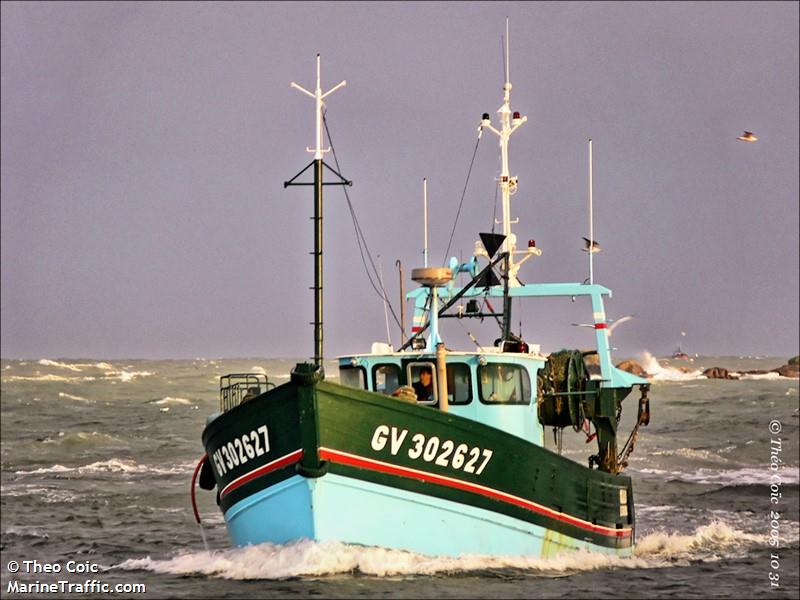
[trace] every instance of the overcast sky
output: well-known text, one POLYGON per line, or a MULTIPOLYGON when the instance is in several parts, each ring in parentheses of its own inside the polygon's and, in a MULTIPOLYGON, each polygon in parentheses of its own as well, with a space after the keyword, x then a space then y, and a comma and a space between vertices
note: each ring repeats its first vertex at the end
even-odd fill
MULTIPOLYGON (((355 182, 349 193, 373 256, 381 259, 387 289, 397 309, 399 289, 395 260, 403 261, 408 291, 410 270, 422 263, 422 177, 429 177, 431 263, 441 263, 464 185, 482 112, 495 114, 502 102, 501 35, 510 16, 512 106, 529 120, 512 138, 510 165, 520 184, 511 204, 519 240, 534 238, 544 254, 521 267, 524 282, 583 281, 589 274, 581 237, 587 234, 587 138, 594 138, 595 237, 604 249, 595 258, 595 279, 615 292, 605 305, 610 318, 636 315, 613 332, 616 355, 669 354, 679 345, 692 354, 794 355, 798 353, 798 3, 256 3, 2 3, 2 357, 300 357, 312 355, 312 188, 282 188, 313 157, 304 150, 314 143, 313 101, 288 86, 291 80, 313 90, 316 52, 321 53, 324 90, 346 78, 347 86, 328 97, 328 120, 343 174, 355 182), (755 144, 736 140, 745 128, 760 137, 755 144)), ((325 355, 369 350, 370 341, 386 340, 383 306, 366 279, 342 190, 325 188, 325 355)), ((567 300, 515 304, 514 329, 546 351, 591 345, 593 333, 569 323, 592 321, 589 305, 567 300)), ((478 232, 491 230, 499 160, 497 140, 487 133, 481 141, 450 254, 468 259, 478 232)), ((448 347, 470 349, 466 329, 488 344, 497 336, 494 325, 449 322, 445 330, 448 347)))

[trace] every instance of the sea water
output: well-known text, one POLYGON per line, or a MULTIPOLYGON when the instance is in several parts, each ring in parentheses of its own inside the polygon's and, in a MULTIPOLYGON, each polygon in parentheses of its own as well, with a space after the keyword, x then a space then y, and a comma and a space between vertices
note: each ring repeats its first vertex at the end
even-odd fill
MULTIPOLYGON (((798 597, 798 508, 798 380, 771 375, 746 376, 738 380, 706 380, 701 370, 716 365, 738 372, 779 367, 786 358, 719 357, 680 361, 643 356, 639 359, 654 377, 651 389, 651 424, 640 432, 626 472, 633 477, 637 519, 636 548, 633 557, 624 559, 587 552, 565 554, 550 560, 524 556, 446 558, 329 542, 231 548, 213 493, 197 490, 206 547, 190 506, 190 478, 203 450, 200 438, 206 416, 218 408, 218 376, 233 372, 265 372, 274 383, 287 382, 294 360, 259 359, 131 360, 2 360, 0 538, 2 597, 61 597, 72 593, 47 594, 47 585, 81 585, 81 597, 102 597, 98 584, 126 586, 117 597, 278 597, 315 595, 325 597, 659 597, 798 597), (133 593, 132 584, 145 585, 146 594, 133 593)), ((567 429, 563 452, 583 462, 587 446, 567 429)), ((636 414, 636 398, 627 399, 620 431, 623 443, 636 414)), ((334 377, 337 364, 329 361, 325 370, 334 377)))

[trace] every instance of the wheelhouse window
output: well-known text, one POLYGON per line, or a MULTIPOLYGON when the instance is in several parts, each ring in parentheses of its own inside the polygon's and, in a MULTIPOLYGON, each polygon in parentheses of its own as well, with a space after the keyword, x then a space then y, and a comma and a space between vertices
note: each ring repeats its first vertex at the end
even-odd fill
POLYGON ((345 386, 362 389, 366 389, 366 375, 364 367, 340 367, 339 371, 340 375, 340 383, 345 386))
POLYGON ((478 367, 479 393, 481 402, 488 404, 530 404, 531 398, 531 387, 530 380, 527 370, 520 365, 504 363, 490 363, 478 367))
POLYGON ((407 380, 414 389, 417 395, 417 401, 419 404, 432 405, 438 404, 436 373, 433 363, 427 362, 415 362, 407 364, 407 380))
POLYGON ((401 370, 399 366, 394 364, 381 364, 373 367, 372 373, 373 377, 373 390, 380 393, 391 395, 400 385, 400 376, 401 370))
POLYGON ((470 403, 472 399, 472 390, 470 369, 469 365, 462 363, 447 364, 447 383, 448 403, 454 405, 464 405, 470 403))

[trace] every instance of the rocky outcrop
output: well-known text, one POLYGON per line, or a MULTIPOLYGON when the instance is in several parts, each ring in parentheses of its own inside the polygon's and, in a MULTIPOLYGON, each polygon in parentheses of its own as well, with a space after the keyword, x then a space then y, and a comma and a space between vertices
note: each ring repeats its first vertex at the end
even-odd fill
POLYGON ((721 367, 712 367, 704 370, 702 374, 709 379, 739 379, 739 375, 732 373, 726 369, 721 367))
POLYGON ((647 378, 651 377, 640 364, 636 361, 631 359, 623 361, 616 365, 616 368, 633 374, 637 376, 647 378))
POLYGON ((800 378, 800 365, 796 362, 793 364, 791 361, 788 363, 772 371, 775 372, 784 377, 795 378, 800 378))

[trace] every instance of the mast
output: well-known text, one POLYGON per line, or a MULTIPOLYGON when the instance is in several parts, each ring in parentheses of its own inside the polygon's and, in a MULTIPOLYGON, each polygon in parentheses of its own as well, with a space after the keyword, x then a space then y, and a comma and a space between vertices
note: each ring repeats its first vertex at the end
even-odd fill
POLYGON ((509 140, 511 136, 521 125, 527 121, 527 116, 521 117, 519 112, 512 112, 510 102, 510 95, 512 87, 510 79, 509 23, 508 17, 506 21, 505 52, 505 82, 503 86, 504 97, 503 103, 497 112, 500 119, 500 130, 496 129, 491 123, 488 113, 484 113, 479 127, 488 129, 498 136, 501 158, 501 170, 499 182, 502 198, 502 219, 494 222, 502 225, 502 233, 505 237, 501 249, 506 255, 503 265, 504 295, 504 310, 503 339, 507 339, 510 335, 511 301, 508 291, 509 287, 516 287, 520 285, 517 275, 521 262, 516 262, 514 258, 516 247, 516 237, 512 232, 512 225, 520 220, 511 218, 510 198, 517 190, 517 176, 510 176, 509 163, 509 140))
POLYGON ((488 113, 484 114, 480 127, 488 129, 498 136, 501 156, 501 170, 499 183, 502 197, 502 220, 496 223, 502 224, 502 233, 506 237, 501 250, 509 253, 508 269, 509 285, 515 287, 519 285, 516 275, 519 269, 519 264, 515 262, 513 254, 516 248, 516 237, 512 232, 511 226, 519 221, 511 218, 510 198, 517 190, 517 176, 510 176, 509 165, 509 153, 508 146, 510 137, 521 125, 527 121, 527 116, 521 117, 519 112, 512 112, 510 102, 510 94, 512 87, 510 79, 509 50, 509 22, 506 18, 506 57, 505 82, 503 87, 504 97, 503 103, 497 112, 500 119, 500 130, 491 125, 488 113))
POLYGON ((306 147, 306 151, 314 153, 314 160, 290 180, 284 183, 284 187, 296 185, 314 185, 314 252, 314 284, 312 288, 314 292, 314 363, 318 369, 322 367, 324 355, 323 350, 323 227, 322 223, 323 209, 323 196, 322 189, 324 185, 352 185, 352 182, 347 180, 325 162, 322 155, 331 148, 323 148, 323 112, 324 104, 323 99, 341 87, 346 85, 346 81, 342 81, 327 92, 323 93, 321 88, 320 56, 319 52, 316 56, 316 91, 312 93, 293 81, 290 86, 313 98, 315 102, 316 130, 316 144, 315 148, 306 147), (296 179, 313 165, 314 175, 313 183, 295 182, 296 179), (323 166, 338 176, 339 181, 326 183, 323 180, 323 166))

